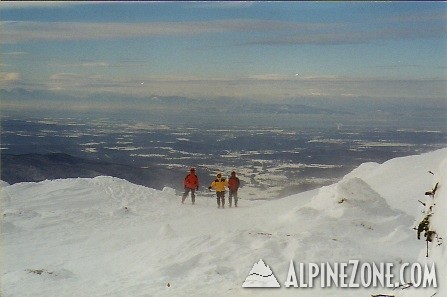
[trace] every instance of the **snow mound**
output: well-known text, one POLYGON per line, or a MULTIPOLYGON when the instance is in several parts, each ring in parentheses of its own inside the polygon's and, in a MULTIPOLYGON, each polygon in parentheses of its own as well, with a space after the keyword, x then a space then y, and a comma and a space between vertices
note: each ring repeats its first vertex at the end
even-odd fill
POLYGON ((412 228, 416 219, 399 210, 393 209, 388 205, 387 200, 382 197, 363 180, 356 177, 348 177, 335 184, 320 188, 308 203, 294 208, 281 218, 282 224, 289 224, 294 228, 286 227, 287 232, 294 237, 299 238, 300 250, 303 250, 304 258, 317 262, 336 261, 341 262, 351 259, 361 259, 365 261, 379 261, 385 259, 398 263, 408 259, 414 259, 418 253, 418 249, 414 243, 414 232, 412 228), (409 246, 402 252, 402 246, 409 246), (387 249, 379 248, 387 245, 387 249))
POLYGON ((314 197, 308 206, 316 209, 326 214, 336 218, 348 215, 354 215, 358 217, 367 215, 372 216, 392 215, 395 214, 385 200, 364 181, 357 177, 345 179, 336 184, 321 188, 317 196, 314 197))
POLYGON ((419 204, 413 202, 415 196, 420 197, 420 193, 426 192, 426 187, 432 183, 433 176, 428 171, 434 172, 438 169, 443 160, 447 158, 447 147, 436 151, 424 154, 397 158, 388 160, 382 164, 370 163, 365 163, 344 177, 346 178, 356 177, 361 178, 383 197, 392 208, 401 210, 412 216, 416 216, 420 213, 419 204))

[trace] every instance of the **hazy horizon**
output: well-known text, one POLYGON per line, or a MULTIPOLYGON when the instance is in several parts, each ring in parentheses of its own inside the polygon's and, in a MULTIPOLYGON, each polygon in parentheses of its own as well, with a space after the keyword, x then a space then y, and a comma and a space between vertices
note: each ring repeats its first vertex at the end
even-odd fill
MULTIPOLYGON (((3 114, 40 110, 49 114, 63 110, 75 113, 99 111, 119 114, 145 110, 154 111, 154 105, 148 105, 147 98, 182 97, 200 101, 202 107, 212 100, 223 99, 238 102, 254 101, 253 106, 267 104, 303 104, 313 107, 331 109, 337 112, 370 106, 374 110, 414 107, 439 112, 446 108, 447 30, 447 4, 443 2, 197 2, 31 2, 19 3, 2 1, 2 39, 0 83, 3 90, 2 101, 3 114), (5 96, 6 92, 12 92, 24 89, 23 97, 5 96)), ((170 113, 174 107, 163 105, 158 111, 170 113)))

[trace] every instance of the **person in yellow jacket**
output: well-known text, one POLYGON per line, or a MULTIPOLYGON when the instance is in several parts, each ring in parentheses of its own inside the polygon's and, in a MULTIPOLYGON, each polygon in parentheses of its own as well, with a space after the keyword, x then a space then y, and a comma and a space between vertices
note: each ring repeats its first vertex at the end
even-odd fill
POLYGON ((221 173, 217 174, 217 178, 213 181, 209 187, 210 190, 213 189, 216 191, 218 208, 225 208, 225 189, 228 185, 228 181, 224 178, 223 179, 221 173))

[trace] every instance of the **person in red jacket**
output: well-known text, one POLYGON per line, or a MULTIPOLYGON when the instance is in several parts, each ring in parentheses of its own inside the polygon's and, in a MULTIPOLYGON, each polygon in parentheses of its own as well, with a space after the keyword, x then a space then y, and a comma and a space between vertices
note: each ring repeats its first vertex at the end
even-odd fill
POLYGON ((199 188, 199 180, 195 172, 195 168, 191 168, 189 174, 185 177, 184 181, 184 185, 185 191, 182 197, 182 204, 185 201, 190 191, 191 193, 192 204, 195 204, 195 193, 199 188))
POLYGON ((228 179, 229 197, 229 206, 232 207, 232 197, 234 196, 235 207, 237 207, 238 197, 237 192, 240 185, 240 181, 238 177, 236 177, 236 172, 232 170, 230 178, 228 179))

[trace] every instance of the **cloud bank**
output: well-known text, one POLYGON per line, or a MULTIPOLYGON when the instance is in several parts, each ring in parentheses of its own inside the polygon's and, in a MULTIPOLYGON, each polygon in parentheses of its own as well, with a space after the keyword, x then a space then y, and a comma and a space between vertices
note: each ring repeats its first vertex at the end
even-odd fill
MULTIPOLYGON (((164 36, 185 36, 231 32, 248 33, 252 35, 257 32, 262 32, 267 37, 257 38, 252 37, 242 45, 257 45, 261 44, 270 45, 311 44, 317 45, 332 44, 344 44, 367 43, 375 40, 431 38, 442 37, 447 34, 447 26, 440 26, 432 20, 439 21, 441 17, 437 14, 423 18, 405 18, 404 22, 409 26, 392 26, 385 28, 376 25, 371 29, 353 24, 333 23, 308 23, 262 20, 246 19, 239 19, 204 21, 178 22, 111 23, 65 22, 4 21, 0 23, 3 29, 1 43, 19 43, 32 41, 57 40, 90 40, 123 39, 164 36)), ((442 20, 446 20, 445 15, 442 20)))

